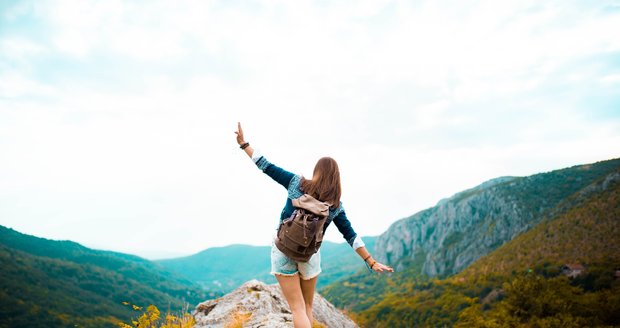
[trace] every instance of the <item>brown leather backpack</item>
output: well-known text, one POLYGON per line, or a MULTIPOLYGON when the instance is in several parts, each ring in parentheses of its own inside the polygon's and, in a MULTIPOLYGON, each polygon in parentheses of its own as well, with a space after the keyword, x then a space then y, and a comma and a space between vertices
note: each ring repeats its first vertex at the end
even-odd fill
POLYGON ((288 257, 296 261, 307 262, 313 254, 319 250, 323 237, 323 228, 329 213, 329 208, 330 204, 322 202, 307 194, 292 200, 292 204, 296 208, 290 217, 282 221, 279 227, 275 244, 277 248, 281 251, 288 257))

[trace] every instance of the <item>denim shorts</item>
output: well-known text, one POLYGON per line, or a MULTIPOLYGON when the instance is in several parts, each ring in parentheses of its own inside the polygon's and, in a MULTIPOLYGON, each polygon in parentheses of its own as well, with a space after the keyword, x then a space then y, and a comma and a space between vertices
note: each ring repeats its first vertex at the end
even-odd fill
POLYGON ((308 262, 301 262, 295 261, 289 258, 276 247, 275 242, 272 242, 271 257, 271 274, 275 275, 292 276, 298 273, 302 279, 309 280, 318 276, 321 272, 320 250, 312 256, 308 262))

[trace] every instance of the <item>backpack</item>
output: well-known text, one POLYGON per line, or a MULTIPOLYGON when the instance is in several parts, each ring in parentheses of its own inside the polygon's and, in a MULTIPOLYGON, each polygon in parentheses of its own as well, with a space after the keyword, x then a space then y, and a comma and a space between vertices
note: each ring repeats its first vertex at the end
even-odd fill
POLYGON ((306 262, 319 250, 323 237, 323 228, 329 213, 330 204, 322 202, 307 194, 291 201, 295 209, 290 217, 282 221, 279 227, 275 244, 277 248, 281 251, 288 257, 296 261, 306 262))

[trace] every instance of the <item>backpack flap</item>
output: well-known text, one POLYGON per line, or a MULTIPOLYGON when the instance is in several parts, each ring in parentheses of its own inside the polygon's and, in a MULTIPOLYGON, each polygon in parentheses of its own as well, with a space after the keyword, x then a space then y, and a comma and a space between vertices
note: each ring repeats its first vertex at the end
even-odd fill
POLYGON ((307 194, 303 194, 300 198, 294 199, 292 201, 293 206, 297 208, 302 208, 316 215, 323 217, 327 217, 329 214, 329 210, 330 204, 322 202, 307 194))

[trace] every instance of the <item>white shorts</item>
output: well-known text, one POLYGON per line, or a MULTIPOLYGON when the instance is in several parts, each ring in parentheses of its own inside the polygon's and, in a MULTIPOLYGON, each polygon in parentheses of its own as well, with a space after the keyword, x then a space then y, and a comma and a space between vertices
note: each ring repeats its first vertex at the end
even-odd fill
POLYGON ((272 242, 271 257, 271 274, 275 275, 292 276, 296 274, 300 275, 301 279, 308 280, 312 279, 318 276, 321 272, 320 250, 312 256, 308 262, 301 262, 290 259, 275 246, 275 241, 272 242))

